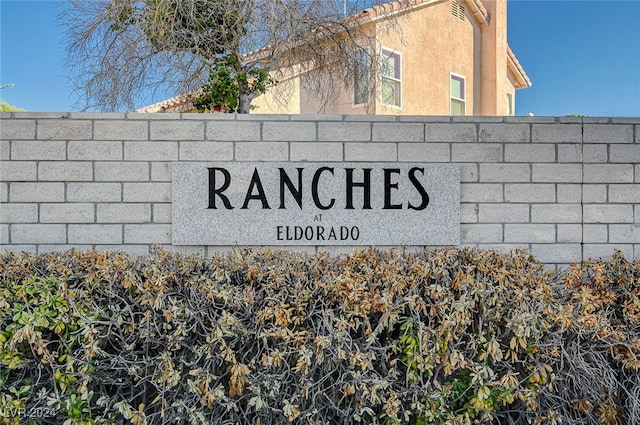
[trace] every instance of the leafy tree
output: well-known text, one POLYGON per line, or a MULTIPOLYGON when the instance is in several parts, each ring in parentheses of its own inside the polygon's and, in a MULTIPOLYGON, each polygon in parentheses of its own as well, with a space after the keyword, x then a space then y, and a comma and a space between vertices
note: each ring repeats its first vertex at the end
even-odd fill
POLYGON ((16 107, 16 106, 11 105, 5 101, 0 101, 0 112, 24 112, 25 110, 26 109, 16 107))
POLYGON ((354 1, 334 0, 70 0, 62 19, 67 28, 68 62, 74 71, 72 79, 84 97, 84 109, 112 110, 133 109, 135 103, 145 95, 161 96, 204 89, 200 102, 215 101, 216 96, 224 97, 226 103, 217 106, 244 113, 249 113, 251 101, 265 90, 268 85, 293 72, 321 71, 327 84, 312 78, 305 81, 313 87, 320 98, 327 99, 340 89, 341 82, 352 81, 353 59, 363 46, 375 51, 371 44, 375 38, 370 28, 356 24, 354 20, 344 18, 365 6, 372 6, 385 0, 354 1), (237 102, 228 99, 232 94, 237 97, 237 102))
POLYGON ((245 91, 249 93, 256 93, 260 94, 265 92, 269 84, 275 84, 276 82, 269 74, 266 70, 256 67, 251 69, 247 72, 239 71, 235 71, 233 65, 238 61, 232 54, 225 60, 217 61, 213 66, 213 70, 210 72, 208 80, 193 103, 194 107, 200 112, 206 112, 211 110, 225 112, 241 112, 239 109, 239 102, 242 88, 245 87, 245 91))

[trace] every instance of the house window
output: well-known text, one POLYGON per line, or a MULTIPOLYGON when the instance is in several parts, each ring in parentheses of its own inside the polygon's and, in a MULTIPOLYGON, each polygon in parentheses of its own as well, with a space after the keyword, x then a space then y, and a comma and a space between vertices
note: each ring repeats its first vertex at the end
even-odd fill
POLYGON ((367 51, 363 49, 360 49, 355 52, 353 76, 354 74, 354 96, 353 103, 356 105, 366 104, 369 100, 370 86, 371 57, 367 51))
POLYGON ((513 98, 513 97, 512 93, 507 93, 508 109, 508 115, 510 116, 514 115, 513 98))
POLYGON ((451 115, 465 115, 465 98, 466 100, 465 91, 465 77, 458 75, 452 73, 450 83, 451 111, 451 115))
POLYGON ((382 51, 381 64, 382 70, 381 105, 401 108, 401 57, 399 53, 383 48, 382 51))

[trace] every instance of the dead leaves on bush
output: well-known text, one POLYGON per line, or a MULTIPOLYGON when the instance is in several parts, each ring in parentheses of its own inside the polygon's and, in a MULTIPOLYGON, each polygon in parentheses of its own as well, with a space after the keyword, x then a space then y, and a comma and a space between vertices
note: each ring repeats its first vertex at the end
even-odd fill
MULTIPOLYGON (((26 412, 46 406, 51 416, 37 418, 38 423, 100 424, 126 421, 137 424, 184 423, 336 424, 369 423, 388 424, 554 423, 615 424, 640 422, 640 262, 630 263, 617 253, 610 262, 583 262, 557 276, 525 252, 502 253, 468 248, 427 251, 417 254, 366 250, 339 257, 247 250, 207 259, 196 256, 181 256, 158 250, 148 257, 94 251, 36 255, 0 253, 0 412, 26 412)), ((18 415, 0 415, 0 424, 20 423, 18 415)))

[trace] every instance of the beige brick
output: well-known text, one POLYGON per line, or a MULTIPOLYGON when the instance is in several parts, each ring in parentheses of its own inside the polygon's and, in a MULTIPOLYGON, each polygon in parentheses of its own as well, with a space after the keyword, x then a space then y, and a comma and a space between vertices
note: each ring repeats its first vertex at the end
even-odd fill
POLYGON ((402 162, 449 162, 451 158, 451 151, 449 143, 398 143, 398 160, 402 162))
POLYGON ((60 182, 39 182, 35 183, 12 183, 10 187, 10 192, 9 194, 11 202, 63 202, 65 194, 64 183, 60 182))
POLYGON ((92 139, 92 122, 90 121, 65 119, 57 120, 47 119, 47 120, 38 120, 37 138, 41 140, 88 140, 92 139))
POLYGON ((37 244, 45 244, 50 243, 55 244, 62 243, 66 243, 66 225, 62 224, 13 224, 10 229, 11 235, 11 244, 28 244, 32 243, 37 244))
POLYGON ((480 204, 478 212, 479 220, 482 223, 524 223, 529 221, 529 205, 523 204, 503 204, 499 205, 493 204, 480 204))
POLYGON ((115 204, 99 204, 97 207, 97 223, 147 223, 151 221, 151 204, 113 203, 115 204))
POLYGON ((378 142, 374 143, 347 143, 344 148, 345 161, 380 161, 384 162, 397 160, 397 145, 393 143, 387 143, 378 142))
POLYGON ((89 181, 93 180, 93 168, 91 162, 54 161, 43 161, 38 163, 38 180, 43 181, 89 181))
POLYGON ((614 203, 629 203, 640 204, 640 184, 613 184, 609 186, 609 202, 614 203))
POLYGON ((38 205, 34 203, 9 203, 0 205, 0 223, 38 223, 38 205))
POLYGON ((95 221, 94 206, 95 205, 86 203, 62 203, 48 204, 44 203, 40 205, 40 221, 43 223, 91 223, 95 221))
POLYGON ((371 140, 371 123, 347 122, 320 122, 318 125, 318 141, 339 142, 362 142, 371 140))
POLYGON ((556 242, 556 226, 553 224, 505 224, 505 230, 504 241, 508 243, 552 243, 556 242))
POLYGON ((171 183, 124 183, 123 194, 123 198, 124 202, 146 203, 155 202, 171 202, 171 183))
POLYGON ((544 203, 555 202, 556 198, 555 185, 551 184, 505 184, 505 202, 528 203, 544 203))
POLYGON ((155 162, 151 164, 151 180, 155 182, 155 181, 162 182, 170 182, 172 179, 172 164, 169 162, 155 162))
POLYGON ((262 140, 267 141, 290 141, 294 142, 299 141, 312 141, 316 140, 316 124, 313 122, 267 122, 269 121, 263 123, 262 134, 262 140))
POLYGON ((637 244, 640 243, 640 224, 613 224, 609 226, 609 242, 614 243, 633 243, 637 244))
POLYGON ((153 223, 172 223, 172 209, 171 204, 167 203, 161 203, 157 204, 153 204, 153 223))
POLYGON ((477 183, 461 183, 461 202, 467 202, 480 203, 487 202, 494 203, 503 202, 503 189, 501 184, 477 183))
POLYGON ((633 205, 627 204, 588 204, 584 206, 584 223, 633 223, 634 219, 633 205))
POLYGON ((512 162, 537 163, 542 162, 555 162, 556 158, 556 152, 555 145, 549 144, 506 144, 504 148, 505 150, 505 162, 512 162))
POLYGON ((0 180, 7 182, 14 181, 36 181, 37 175, 36 162, 20 161, 0 161, 0 180))
POLYGON ((0 138, 4 140, 18 140, 22 139, 31 140, 35 139, 36 131, 36 122, 33 120, 5 119, 0 120, 0 138))
POLYGON ((582 208, 580 204, 535 204, 531 206, 532 223, 580 223, 582 218, 582 208))
POLYGON ((66 145, 64 141, 14 141, 11 145, 11 156, 12 160, 62 160, 66 159, 66 145))
POLYGON ((479 129, 479 142, 505 143, 527 143, 530 139, 530 130, 528 124, 480 124, 479 129))
MULTIPOLYGON (((145 121, 155 121, 162 120, 166 121, 169 120, 174 121, 182 119, 188 120, 187 119, 198 121, 206 120, 208 115, 213 115, 213 114, 186 113, 184 117, 178 112, 145 113, 130 112, 126 114, 126 119, 134 121, 136 120, 145 121)), ((217 116, 225 114, 214 114, 217 116)), ((215 119, 213 116, 208 119, 215 119)))
POLYGON ((10 158, 10 142, 7 140, 0 140, 0 161, 8 161, 10 158))
POLYGON ((531 170, 529 164, 480 164, 480 172, 479 176, 481 182, 529 182, 531 179, 531 170))
POLYGON ((558 145, 558 163, 582 163, 583 159, 583 146, 578 144, 566 144, 562 145, 558 145))
POLYGON ((233 159, 233 143, 229 142, 194 141, 184 141, 179 143, 179 159, 182 161, 225 161, 233 159))
POLYGON ((289 150, 288 143, 284 142, 250 142, 242 143, 238 142, 235 146, 235 159, 238 161, 287 161, 289 157, 289 150))
POLYGON ((166 141, 160 142, 124 142, 124 161, 178 161, 178 142, 166 141))
POLYGON ((81 182, 77 183, 67 183, 67 202, 119 202, 121 199, 121 183, 110 183, 81 182))
POLYGON ((479 206, 476 204, 465 203, 460 205, 460 222, 467 224, 478 223, 479 206))
POLYGON ((86 119, 99 120, 114 119, 123 120, 127 117, 125 113, 109 112, 72 112, 67 115, 73 119, 86 119))
POLYGON ((632 145, 610 145, 610 162, 617 163, 640 163, 640 144, 636 144, 632 145))
POLYGON ((582 181, 582 166, 579 164, 532 164, 532 181, 537 182, 578 183, 582 181))
POLYGON ((583 145, 583 163, 606 163, 608 160, 608 154, 607 145, 601 144, 594 144, 590 145, 583 145))
POLYGON ((583 243, 608 243, 608 225, 604 224, 583 224, 583 243))
POLYGON ((129 244, 156 244, 171 243, 171 224, 129 224, 124 226, 124 243, 129 244))
POLYGON ((461 244, 478 243, 498 243, 503 242, 502 224, 461 224, 461 235, 460 240, 461 244))
POLYGON ((531 253, 541 262, 551 264, 568 264, 578 262, 580 262, 582 253, 581 244, 577 243, 568 243, 564 244, 556 243, 552 243, 548 244, 531 244, 531 253))
POLYGON ((632 183, 634 178, 634 170, 632 164, 617 165, 607 164, 584 164, 584 183, 632 183))
POLYGON ((204 122, 180 121, 159 121, 150 123, 150 130, 151 140, 204 140, 204 122))
POLYGON ((68 229, 69 237, 69 243, 76 244, 122 244, 122 225, 112 224, 70 224, 68 229))
POLYGON ((467 182, 478 182, 479 180, 478 165, 470 163, 459 163, 460 171, 460 181, 464 183, 467 182))
POLYGON ((557 184, 557 203, 569 203, 574 204, 582 202, 582 185, 578 184, 557 184))
POLYGON ((501 162, 503 153, 502 149, 502 145, 485 143, 481 144, 459 143, 452 145, 452 162, 501 162))
POLYGON ((227 122, 209 121, 206 127, 206 139, 213 141, 259 141, 261 137, 261 130, 259 122, 243 122, 231 121, 227 122))
POLYGON ((434 123, 425 123, 425 142, 441 142, 464 143, 474 143, 478 141, 476 128, 476 124, 456 124, 434 123))
POLYGON ((70 141, 67 148, 69 160, 122 160, 123 158, 123 143, 116 141, 70 141))
POLYGON ((149 163, 145 162, 96 162, 94 166, 95 180, 98 181, 116 181, 120 182, 135 181, 148 181, 150 176, 149 167, 149 163))
POLYGON ((372 141, 390 142, 424 142, 424 125, 416 123, 374 123, 373 126, 372 141))
POLYGON ((9 225, 7 224, 0 224, 0 251, 6 248, 1 245, 5 245, 9 243, 9 225))
POLYGON ((557 224, 557 243, 581 243, 583 239, 582 238, 582 224, 557 224))
POLYGON ((146 140, 148 139, 148 123, 144 121, 104 120, 96 120, 94 126, 94 140, 119 140, 123 141, 146 140))
POLYGON ((582 197, 584 203, 607 203, 607 184, 582 184, 582 197))
POLYGON ((582 143, 582 124, 532 124, 532 143, 582 143))
POLYGON ((311 143, 290 143, 290 149, 291 161, 330 161, 342 161, 343 157, 343 143, 317 142, 313 142, 311 143))
POLYGON ((611 124, 584 124, 584 143, 633 143, 633 125, 611 124))

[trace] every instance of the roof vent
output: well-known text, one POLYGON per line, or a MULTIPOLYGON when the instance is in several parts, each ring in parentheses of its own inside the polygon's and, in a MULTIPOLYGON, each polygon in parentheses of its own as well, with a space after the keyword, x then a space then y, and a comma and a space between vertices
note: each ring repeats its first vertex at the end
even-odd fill
POLYGON ((466 20, 465 9, 464 5, 455 0, 452 0, 451 5, 451 14, 455 17, 463 21, 465 21, 466 20))

